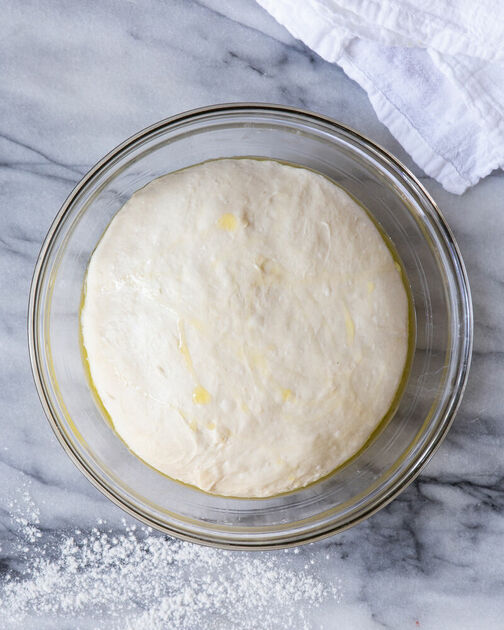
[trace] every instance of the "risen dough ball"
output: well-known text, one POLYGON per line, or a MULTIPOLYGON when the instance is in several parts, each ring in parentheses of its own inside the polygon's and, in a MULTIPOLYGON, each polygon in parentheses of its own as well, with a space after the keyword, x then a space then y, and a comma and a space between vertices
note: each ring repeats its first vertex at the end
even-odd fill
POLYGON ((264 497, 306 485, 331 472, 360 449, 387 412, 400 383, 405 364, 408 342, 408 302, 400 271, 377 228, 362 209, 343 190, 318 174, 271 161, 228 159, 206 163, 156 179, 132 196, 108 227, 89 264, 82 320, 83 337, 93 383, 120 436, 139 457, 169 476, 213 493, 246 497, 264 497))

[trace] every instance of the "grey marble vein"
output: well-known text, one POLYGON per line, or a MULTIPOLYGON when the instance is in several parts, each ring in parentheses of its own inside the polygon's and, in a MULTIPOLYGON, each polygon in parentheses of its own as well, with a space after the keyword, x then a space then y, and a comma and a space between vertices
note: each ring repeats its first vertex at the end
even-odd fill
MULTIPOLYGON (((324 600, 320 608, 306 612, 310 628, 504 629, 504 253, 504 175, 496 172, 461 197, 452 196, 418 170, 374 114, 365 94, 336 67, 326 63, 294 39, 251 0, 181 0, 50 2, 5 0, 0 27, 0 349, 0 427, 0 593, 7 575, 24 577, 42 542, 56 550, 59 537, 76 530, 90 531, 102 518, 115 533, 123 530, 125 515, 90 485, 67 458, 45 420, 32 382, 27 351, 26 315, 29 286, 38 251, 52 219, 75 184, 92 164, 126 137, 157 120, 189 108, 225 101, 265 101, 301 106, 332 116, 356 128, 394 153, 419 175, 442 209, 462 249, 473 291, 475 318, 475 347, 473 365, 464 401, 446 441, 418 479, 390 505, 360 525, 333 538, 302 548, 294 558, 300 569, 312 561, 325 583, 341 583, 341 598, 324 600), (38 541, 23 540, 31 511, 24 513, 19 492, 26 492, 37 509, 38 541)), ((18 628, 75 628, 71 619, 61 615, 43 623, 28 614, 18 628)), ((83 628, 105 628, 108 611, 89 612, 83 628)), ((0 609, 0 628, 11 622, 9 610, 0 609)))

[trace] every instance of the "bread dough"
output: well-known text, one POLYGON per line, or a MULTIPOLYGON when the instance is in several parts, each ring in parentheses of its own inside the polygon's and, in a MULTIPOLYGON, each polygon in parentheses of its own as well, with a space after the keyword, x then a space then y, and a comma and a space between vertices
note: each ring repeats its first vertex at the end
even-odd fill
POLYGON ((136 455, 163 473, 212 493, 245 497, 265 497, 303 486, 331 472, 361 448, 390 408, 403 374, 408 349, 408 300, 400 269, 383 238, 364 210, 338 186, 312 171, 265 160, 222 158, 158 178, 133 195, 111 222, 89 263, 81 324, 92 380, 117 432, 136 455))

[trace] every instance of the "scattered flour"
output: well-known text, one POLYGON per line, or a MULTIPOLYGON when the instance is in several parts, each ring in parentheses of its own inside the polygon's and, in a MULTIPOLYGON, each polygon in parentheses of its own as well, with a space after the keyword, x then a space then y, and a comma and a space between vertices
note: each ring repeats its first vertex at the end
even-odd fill
MULTIPOLYGON (((123 522, 122 529, 110 529, 102 520, 90 531, 75 530, 57 537, 40 531, 38 510, 25 486, 9 504, 12 525, 16 532, 16 553, 23 571, 11 569, 0 575, 0 627, 6 630, 49 629, 96 630, 106 627, 110 630, 256 630, 309 629, 315 627, 313 619, 315 609, 326 602, 341 601, 341 583, 329 585, 322 579, 323 567, 308 559, 308 551, 296 549, 283 552, 234 552, 212 549, 168 538, 149 528, 123 522)), ((327 562, 328 555, 317 554, 317 563, 327 562)))

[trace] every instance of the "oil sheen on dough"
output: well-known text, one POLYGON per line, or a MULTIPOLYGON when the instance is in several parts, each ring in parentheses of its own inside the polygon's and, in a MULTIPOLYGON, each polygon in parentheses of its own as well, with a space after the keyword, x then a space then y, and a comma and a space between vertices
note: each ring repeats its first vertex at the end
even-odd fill
POLYGON ((384 240, 363 209, 340 188, 313 172, 270 161, 222 158, 156 179, 134 194, 113 220, 90 260, 82 318, 82 333, 94 385, 118 432, 130 449, 146 462, 171 477, 216 494, 247 497, 263 497, 301 487, 331 472, 361 448, 389 409, 401 381, 408 349, 408 301, 401 274, 384 240))

